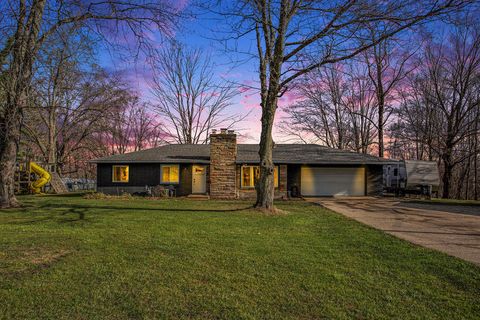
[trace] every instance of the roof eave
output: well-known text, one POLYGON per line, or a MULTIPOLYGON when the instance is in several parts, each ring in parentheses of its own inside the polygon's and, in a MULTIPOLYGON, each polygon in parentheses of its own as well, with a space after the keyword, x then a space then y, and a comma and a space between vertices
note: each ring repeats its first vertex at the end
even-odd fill
POLYGON ((177 161, 169 160, 163 161, 165 160, 100 160, 94 159, 96 160, 91 160, 87 162, 94 163, 98 163, 96 164, 102 163, 106 164, 115 163, 155 163, 161 164, 163 163, 170 164, 196 164, 194 163, 208 164, 211 162, 207 160, 203 160, 187 161, 183 160, 177 161))
MULTIPOLYGON (((274 161, 275 164, 280 165, 287 165, 291 164, 300 165, 381 165, 396 164, 400 162, 397 160, 388 160, 384 161, 306 161, 274 161)), ((100 164, 119 163, 156 163, 160 164, 164 163, 173 164, 179 163, 184 164, 193 164, 197 163, 202 164, 210 164, 210 161, 206 160, 197 160, 187 161, 183 160, 179 161, 169 160, 95 160, 97 159, 88 161, 90 163, 100 164)), ((261 162, 258 160, 237 160, 235 164, 257 164, 261 162)))
MULTIPOLYGON (((396 160, 392 160, 372 161, 299 161, 277 161, 273 160, 274 164, 281 165, 286 164, 286 165, 290 164, 303 165, 357 165, 381 165, 396 164, 400 161, 396 160)), ((257 164, 261 162, 258 160, 237 160, 235 164, 257 164)))

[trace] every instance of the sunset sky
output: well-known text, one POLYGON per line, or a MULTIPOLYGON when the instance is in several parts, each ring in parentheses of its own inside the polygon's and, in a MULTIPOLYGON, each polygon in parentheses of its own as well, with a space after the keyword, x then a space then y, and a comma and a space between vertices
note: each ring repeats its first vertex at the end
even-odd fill
MULTIPOLYGON (((246 120, 236 125, 235 129, 241 134, 240 140, 245 143, 259 142, 261 113, 260 104, 260 98, 257 91, 251 87, 257 87, 258 75, 256 71, 257 65, 255 60, 250 57, 226 50, 218 40, 222 31, 226 30, 225 19, 197 11, 195 16, 184 20, 174 34, 174 38, 191 48, 200 48, 211 54, 215 65, 216 76, 226 81, 231 81, 238 85, 238 94, 228 109, 228 113, 249 114, 246 120)), ((154 102, 149 86, 152 76, 151 66, 142 57, 134 63, 127 63, 106 50, 100 53, 100 63, 109 70, 121 73, 144 100, 154 102)), ((236 43, 241 50, 254 49, 255 39, 243 38, 236 43)), ((293 101, 293 95, 288 93, 280 100, 280 106, 285 106, 293 101)), ((273 135, 278 142, 286 139, 277 130, 273 135)), ((161 37, 157 35, 152 35, 161 47, 161 37)), ((280 108, 276 118, 278 122, 281 118, 282 114, 280 108)))
MULTIPOLYGON (((238 50, 225 50, 224 42, 220 41, 222 37, 229 37, 226 33, 229 28, 228 19, 213 14, 191 9, 187 0, 177 2, 180 9, 188 13, 186 18, 173 30, 171 36, 191 49, 200 48, 211 55, 215 64, 214 69, 217 77, 225 81, 230 81, 238 85, 238 93, 227 113, 248 114, 247 119, 234 127, 241 135, 240 141, 247 143, 259 142, 261 113, 259 91, 252 88, 258 87, 257 63, 255 58, 250 55, 238 53, 239 50, 253 52, 257 49, 253 33, 247 35, 238 40, 231 40, 227 42, 231 48, 235 46, 238 50)), ((139 93, 144 101, 155 102, 150 93, 149 83, 151 82, 152 74, 151 66, 141 57, 134 62, 122 60, 108 50, 100 51, 100 63, 108 69, 114 72, 120 72, 123 76, 130 83, 131 87, 139 93)), ((276 116, 276 122, 280 121, 284 116, 282 108, 294 102, 296 98, 294 93, 289 91, 280 100, 276 116)), ((429 31, 439 38, 447 25, 437 22, 428 24, 429 31)), ((291 141, 291 137, 283 136, 276 126, 274 130, 274 138, 277 143, 291 141)), ((155 40, 157 46, 162 46, 162 37, 158 34, 151 34, 150 37, 155 40)))

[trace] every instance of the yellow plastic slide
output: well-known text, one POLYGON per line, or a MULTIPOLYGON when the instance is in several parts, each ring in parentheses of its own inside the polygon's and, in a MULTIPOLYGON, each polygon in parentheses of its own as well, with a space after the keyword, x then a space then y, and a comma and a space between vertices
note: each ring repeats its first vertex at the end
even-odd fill
POLYGON ((45 185, 51 180, 51 176, 49 172, 34 162, 30 162, 30 172, 32 172, 39 176, 40 176, 40 178, 30 184, 30 187, 33 192, 37 194, 41 192, 41 188, 45 185))

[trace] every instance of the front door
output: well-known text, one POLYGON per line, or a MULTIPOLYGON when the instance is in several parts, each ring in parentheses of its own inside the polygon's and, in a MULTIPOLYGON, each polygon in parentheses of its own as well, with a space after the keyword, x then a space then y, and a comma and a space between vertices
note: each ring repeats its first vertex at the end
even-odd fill
POLYGON ((194 193, 201 194, 206 193, 206 166, 202 165, 193 165, 192 170, 192 193, 194 193))

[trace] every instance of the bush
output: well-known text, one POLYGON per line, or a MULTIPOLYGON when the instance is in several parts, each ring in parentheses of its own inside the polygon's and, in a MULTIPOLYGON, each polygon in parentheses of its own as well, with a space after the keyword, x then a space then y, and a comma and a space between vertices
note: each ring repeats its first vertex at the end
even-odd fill
POLYGON ((99 192, 101 193, 91 193, 87 194, 82 198, 87 199, 99 200, 108 199, 116 199, 131 200, 136 198, 132 195, 128 193, 124 193, 121 195, 109 195, 99 192))
POLYGON ((159 186, 152 187, 151 190, 152 197, 164 198, 167 197, 168 193, 166 191, 167 189, 163 186, 157 185, 159 186))

